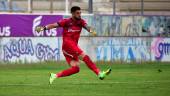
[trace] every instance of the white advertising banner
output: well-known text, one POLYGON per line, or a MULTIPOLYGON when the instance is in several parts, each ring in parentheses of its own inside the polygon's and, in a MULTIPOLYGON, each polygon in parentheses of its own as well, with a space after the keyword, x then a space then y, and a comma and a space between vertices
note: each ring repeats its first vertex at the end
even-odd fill
MULTIPOLYGON (((128 61, 149 61, 152 59, 151 56, 150 48, 151 40, 150 38, 124 37, 81 37, 79 41, 79 45, 81 49, 93 59, 91 60, 98 61, 116 61, 118 60, 130 62, 128 61)), ((58 61, 61 60, 65 60, 61 49, 62 43, 62 37, 11 37, 5 37, 0 39, 1 46, 0 47, 0 57, 1 61, 6 62, 34 62, 52 60, 58 61)))
POLYGON ((29 37, 25 38, 13 37, 11 38, 1 38, 1 43, 0 41, 1 49, 1 61, 8 62, 35 62, 39 61, 54 60, 60 60, 61 57, 60 56, 60 38, 50 37, 52 38, 46 37, 47 38, 42 37, 34 38, 29 37))
POLYGON ((170 38, 158 38, 160 37, 156 38, 153 39, 151 44, 152 58, 153 61, 170 61, 170 38))

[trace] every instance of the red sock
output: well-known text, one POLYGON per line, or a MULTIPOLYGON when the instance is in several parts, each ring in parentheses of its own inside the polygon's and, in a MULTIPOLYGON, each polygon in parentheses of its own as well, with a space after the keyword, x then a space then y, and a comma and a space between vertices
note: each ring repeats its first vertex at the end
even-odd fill
POLYGON ((71 75, 79 72, 79 67, 78 66, 74 66, 70 68, 62 71, 56 74, 56 77, 63 77, 71 75))
POLYGON ((88 67, 89 68, 98 75, 100 71, 98 67, 97 69, 97 67, 92 61, 89 56, 85 55, 85 58, 84 56, 83 60, 86 64, 88 67))

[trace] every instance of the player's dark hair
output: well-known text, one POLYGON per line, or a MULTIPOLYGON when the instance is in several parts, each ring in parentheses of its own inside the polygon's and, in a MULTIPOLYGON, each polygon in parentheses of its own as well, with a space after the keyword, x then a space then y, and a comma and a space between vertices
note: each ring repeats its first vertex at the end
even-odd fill
POLYGON ((72 13, 78 10, 80 10, 82 9, 78 6, 73 6, 71 9, 71 13, 72 13))

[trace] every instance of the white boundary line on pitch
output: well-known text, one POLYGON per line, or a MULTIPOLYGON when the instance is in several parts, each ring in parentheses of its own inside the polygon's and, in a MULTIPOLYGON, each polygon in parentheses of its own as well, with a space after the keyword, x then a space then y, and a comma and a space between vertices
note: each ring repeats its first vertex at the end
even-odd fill
POLYGON ((140 81, 135 82, 135 81, 130 82, 126 82, 122 81, 122 82, 117 81, 113 82, 86 82, 80 83, 82 82, 71 83, 74 84, 142 84, 155 83, 170 83, 170 81, 168 80, 164 80, 166 81, 144 81, 138 82, 140 81))
MULTIPOLYGON (((43 85, 43 84, 0 84, 0 86, 38 86, 43 85)), ((44 85, 45 85, 46 84, 44 84, 44 85)))
MULTIPOLYGON (((142 84, 155 83, 170 83, 170 81, 168 80, 164 81, 149 81, 135 82, 122 82, 124 81, 120 82, 116 81, 117 82, 83 82, 81 83, 82 82, 78 82, 68 83, 71 84, 133 84, 131 83, 136 84, 142 84)), ((0 86, 36 86, 45 85, 49 85, 46 83, 42 84, 0 84, 0 86)))

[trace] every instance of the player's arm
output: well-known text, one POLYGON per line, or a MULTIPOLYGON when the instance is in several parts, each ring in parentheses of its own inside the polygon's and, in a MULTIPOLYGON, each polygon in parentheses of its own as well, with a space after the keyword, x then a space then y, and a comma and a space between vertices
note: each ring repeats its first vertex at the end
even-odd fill
POLYGON ((58 28, 59 27, 58 23, 51 23, 53 24, 49 24, 45 26, 37 26, 35 30, 38 32, 47 30, 55 28, 58 28))
POLYGON ((46 31, 47 30, 55 28, 58 28, 59 27, 58 23, 52 23, 54 24, 49 24, 45 26, 46 31))
POLYGON ((96 30, 95 32, 94 28, 91 27, 86 24, 83 28, 85 29, 94 36, 96 36, 96 30))

